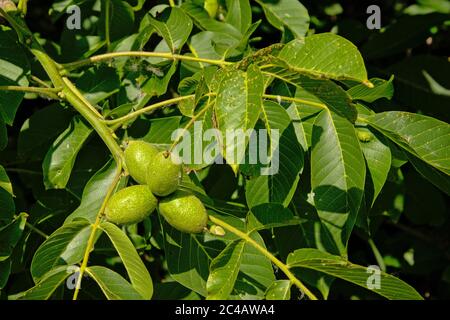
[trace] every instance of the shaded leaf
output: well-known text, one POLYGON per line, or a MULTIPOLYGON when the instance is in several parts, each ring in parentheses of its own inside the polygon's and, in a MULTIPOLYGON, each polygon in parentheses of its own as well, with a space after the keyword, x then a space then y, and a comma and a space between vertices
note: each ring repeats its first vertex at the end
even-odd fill
POLYGON ((13 188, 9 178, 4 168, 0 164, 0 209, 1 207, 0 214, 0 227, 3 219, 8 222, 12 219, 15 212, 15 206, 13 196, 14 196, 13 192, 13 188))
POLYGON ((339 252, 345 255, 347 243, 356 220, 364 188, 366 167, 361 149, 352 124, 346 119, 332 112, 325 110, 316 117, 312 134, 311 169, 311 183, 315 206, 321 221, 330 233, 339 252))
POLYGON ((53 141, 69 126, 73 116, 72 112, 68 111, 58 104, 52 104, 37 111, 29 118, 24 122, 20 130, 18 141, 18 153, 20 158, 25 159, 43 159, 46 153, 51 146, 53 141))
POLYGON ((391 166, 391 153, 390 148, 386 145, 375 135, 369 130, 365 128, 357 128, 358 135, 364 134, 367 139, 359 142, 366 161, 368 174, 370 175, 370 183, 372 184, 370 188, 373 193, 368 201, 370 206, 373 204, 384 185, 387 179, 391 166))
POLYGON ((118 92, 120 87, 120 82, 119 77, 114 68, 106 67, 99 67, 101 68, 90 69, 84 72, 84 73, 76 82, 77 87, 82 92, 84 97, 92 104, 94 105, 105 99, 118 92))
POLYGON ((79 207, 67 217, 65 223, 68 223, 78 218, 82 218, 94 224, 94 222, 109 188, 112 183, 117 172, 117 168, 114 161, 110 159, 100 170, 95 173, 85 186, 79 207))
MULTIPOLYGON (((28 81, 27 77, 30 72, 30 68, 27 57, 18 42, 15 32, 7 28, 0 28, 0 86, 28 86, 28 81)), ((24 93, 15 91, 10 91, 0 90, 0 116, 7 125, 12 125, 18 108, 24 97, 24 93)))
POLYGON ((247 228, 247 232, 250 233, 257 230, 267 229, 291 225, 296 225, 300 223, 300 220, 296 218, 289 209, 284 207, 281 204, 270 203, 264 204, 253 207, 249 212, 246 219, 247 228))
MULTIPOLYGON (((105 1, 110 1, 110 37, 111 41, 115 41, 123 37, 129 35, 133 31, 134 27, 134 14, 132 6, 128 2, 119 0, 102 0, 102 6, 101 15, 99 21, 100 26, 105 26, 105 14, 104 5, 105 1)), ((100 28, 100 33, 104 35, 105 27, 100 28)))
POLYGON ((166 257, 168 270, 172 278, 184 286, 198 293, 203 296, 207 296, 206 283, 208 277, 210 257, 204 246, 206 246, 200 236, 180 232, 164 223, 163 227, 164 235, 164 250, 166 257))

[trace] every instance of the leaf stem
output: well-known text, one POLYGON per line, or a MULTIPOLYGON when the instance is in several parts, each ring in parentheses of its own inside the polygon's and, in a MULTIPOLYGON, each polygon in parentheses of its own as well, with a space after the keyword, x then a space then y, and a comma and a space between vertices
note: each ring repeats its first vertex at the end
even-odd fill
POLYGON ((111 48, 110 31, 110 0, 104 0, 105 8, 105 38, 107 50, 109 52, 111 48))
POLYGON ((89 58, 61 65, 62 72, 67 72, 85 66, 121 57, 139 57, 146 58, 151 57, 162 58, 175 61, 180 60, 198 62, 202 62, 207 63, 212 65, 225 66, 230 65, 233 63, 222 60, 218 60, 203 58, 174 54, 169 52, 165 53, 161 52, 128 51, 121 52, 114 52, 97 55, 89 58))
POLYGON ((186 96, 182 96, 167 100, 156 103, 138 110, 130 113, 122 117, 115 119, 110 120, 106 120, 103 122, 109 125, 115 125, 122 124, 126 122, 134 119, 140 115, 150 112, 169 105, 175 104, 182 101, 190 99, 195 98, 195 95, 190 95, 186 96))
POLYGON ((383 272, 386 272, 386 266, 384 262, 383 256, 382 256, 372 238, 370 238, 367 240, 369 245, 380 268, 383 272))
POLYGON ((25 223, 25 224, 28 228, 41 236, 46 239, 50 238, 49 237, 49 236, 39 229, 30 223, 28 222, 25 223))
POLYGON ((30 93, 35 93, 45 95, 57 100, 61 99, 58 97, 57 93, 62 90, 60 89, 62 88, 49 88, 33 87, 13 86, 0 86, 0 91, 4 90, 5 91, 14 91, 30 93))
POLYGON ((104 200, 103 201, 100 209, 97 214, 95 222, 92 226, 92 230, 90 234, 84 254, 83 260, 80 267, 76 285, 73 297, 73 300, 77 300, 81 286, 82 279, 87 267, 89 257, 94 245, 96 232, 99 227, 102 220, 102 216, 104 212, 106 205, 109 199, 112 195, 116 187, 119 182, 122 175, 122 166, 120 162, 118 164, 117 171, 116 175, 108 190, 104 200))
POLYGON ((38 85, 39 83, 42 87, 49 88, 51 87, 44 81, 37 77, 33 75, 31 75, 30 77, 30 81, 31 80, 37 83, 38 85))
POLYGON ((218 218, 210 215, 209 218, 211 222, 222 227, 227 230, 233 233, 250 244, 273 262, 289 279, 293 283, 306 295, 312 300, 318 300, 316 296, 298 279, 295 276, 289 269, 287 265, 286 265, 278 259, 266 249, 259 244, 254 240, 247 234, 230 225, 218 218))

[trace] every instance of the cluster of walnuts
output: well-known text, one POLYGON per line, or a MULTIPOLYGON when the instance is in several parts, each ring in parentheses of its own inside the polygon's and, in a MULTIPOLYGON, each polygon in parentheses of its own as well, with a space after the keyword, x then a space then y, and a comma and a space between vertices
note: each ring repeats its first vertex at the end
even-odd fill
POLYGON ((166 151, 160 151, 150 144, 143 141, 130 141, 124 153, 125 163, 130 175, 138 184, 121 189, 110 198, 105 208, 105 215, 108 220, 119 225, 139 223, 150 215, 158 205, 160 213, 169 224, 180 231, 188 233, 200 233, 207 227, 208 215, 203 203, 194 194, 178 189, 183 173, 183 166, 174 162, 171 158, 171 154, 166 151))

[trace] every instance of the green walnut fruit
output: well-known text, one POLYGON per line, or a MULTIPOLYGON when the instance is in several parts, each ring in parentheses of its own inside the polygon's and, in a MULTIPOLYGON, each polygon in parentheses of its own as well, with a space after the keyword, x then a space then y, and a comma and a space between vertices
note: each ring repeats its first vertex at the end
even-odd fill
POLYGON ((129 144, 124 153, 125 161, 128 171, 132 178, 137 182, 141 184, 146 184, 146 178, 147 168, 148 164, 152 162, 154 157, 158 154, 158 150, 150 144, 146 142, 142 141, 130 141, 129 144))
POLYGON ((117 224, 134 224, 142 221, 154 211, 157 205, 157 200, 148 187, 144 185, 137 185, 122 189, 113 195, 108 202, 105 209, 106 218, 110 221, 117 224))
POLYGON ((170 225, 180 231, 188 233, 198 233, 203 231, 207 225, 208 217, 207 211, 201 201, 197 197, 190 193, 178 190, 173 194, 161 200, 159 204, 159 212, 170 225))
POLYGON ((168 152, 164 151, 158 153, 153 159, 153 161, 148 165, 147 170, 147 178, 146 182, 153 194, 163 197, 168 195, 176 191, 179 185, 182 175, 182 165, 175 162, 175 160, 168 152))

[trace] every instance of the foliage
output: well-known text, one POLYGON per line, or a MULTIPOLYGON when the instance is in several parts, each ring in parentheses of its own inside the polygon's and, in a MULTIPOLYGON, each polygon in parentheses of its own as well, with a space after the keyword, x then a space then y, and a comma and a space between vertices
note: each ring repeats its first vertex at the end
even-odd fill
POLYGON ((159 1, 131 0, 53 1, 49 4, 49 16, 42 17, 33 2, 21 1, 18 11, 0 1, 3 23, 0 27, 0 299, 14 299, 291 299, 305 295, 308 299, 357 298, 419 299, 450 296, 448 193, 450 189, 450 127, 448 123, 449 65, 443 40, 448 32, 448 1, 423 1, 407 6, 403 1, 382 10, 391 21, 382 32, 365 29, 366 10, 359 4, 281 0, 159 1), (132 183, 124 163, 124 146, 131 140, 144 140, 165 151, 187 143, 204 151, 207 145, 200 137, 171 139, 176 128, 194 134, 194 123, 200 123, 204 129, 216 129, 226 137, 227 130, 268 129, 268 163, 245 164, 230 157, 232 151, 241 161, 249 154, 248 140, 236 145, 225 139, 218 150, 226 164, 213 164, 201 160, 186 164, 181 187, 197 195, 208 209, 210 231, 192 235, 175 230, 155 213, 138 224, 119 227, 105 220, 105 205, 112 195, 132 183), (67 8, 75 3, 83 12, 80 31, 66 28, 67 8), (368 286, 368 265, 380 266, 380 287, 368 286), (278 173, 271 175, 260 174, 276 163, 275 155, 279 156, 278 173), (361 13, 361 19, 347 14, 352 10, 361 13), (278 129, 278 141, 270 129, 278 129))

